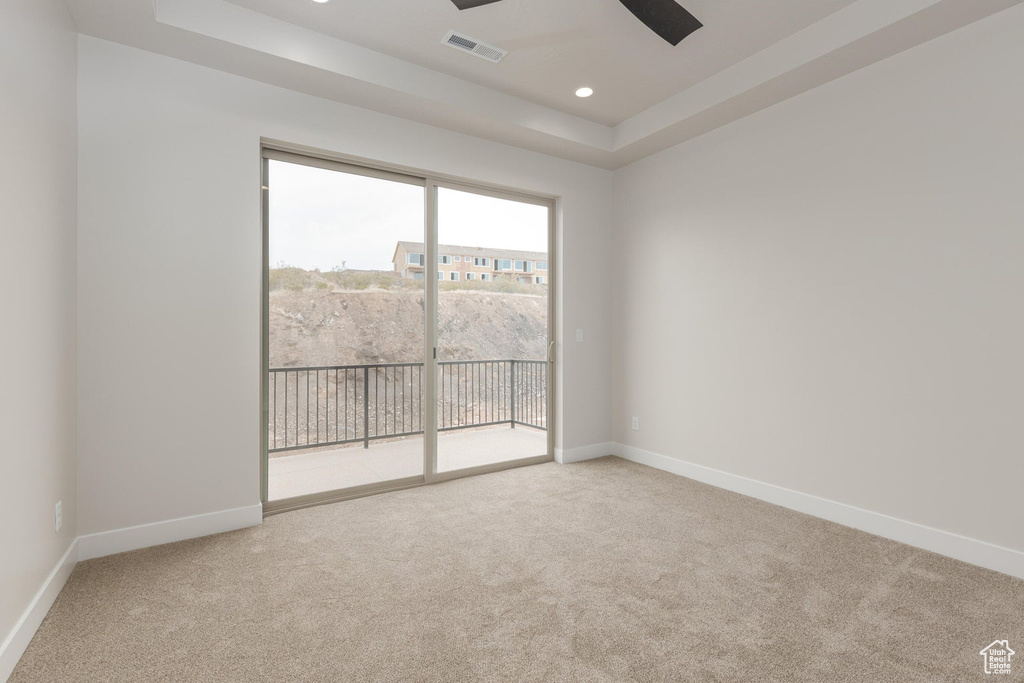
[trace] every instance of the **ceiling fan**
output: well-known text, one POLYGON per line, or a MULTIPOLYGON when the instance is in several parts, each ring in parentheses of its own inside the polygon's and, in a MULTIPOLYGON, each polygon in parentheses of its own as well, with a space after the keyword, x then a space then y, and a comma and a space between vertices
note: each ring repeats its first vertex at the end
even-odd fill
MULTIPOLYGON (((674 0, 620 0, 620 2, 653 31, 674 46, 695 31, 704 25, 674 0)), ((451 0, 460 11, 493 3, 500 0, 451 0)))

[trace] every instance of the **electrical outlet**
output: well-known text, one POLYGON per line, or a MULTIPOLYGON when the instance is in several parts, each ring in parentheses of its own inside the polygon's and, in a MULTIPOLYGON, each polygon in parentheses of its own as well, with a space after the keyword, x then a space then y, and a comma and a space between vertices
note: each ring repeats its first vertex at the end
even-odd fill
POLYGON ((62 501, 58 501, 55 506, 55 532, 60 532, 62 525, 62 501))
POLYGON ((632 429, 635 430, 639 430, 639 422, 638 417, 634 416, 633 418, 632 416, 632 429))
POLYGON ((583 342, 583 332, 584 332, 582 328, 578 328, 576 331, 576 341, 579 342, 583 342))

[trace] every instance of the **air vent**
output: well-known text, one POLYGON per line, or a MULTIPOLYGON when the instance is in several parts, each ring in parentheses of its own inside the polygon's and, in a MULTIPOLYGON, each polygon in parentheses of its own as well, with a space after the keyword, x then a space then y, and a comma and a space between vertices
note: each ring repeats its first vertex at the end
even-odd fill
POLYGON ((454 31, 449 31, 441 42, 454 49, 468 53, 493 63, 499 63, 509 52, 454 31))

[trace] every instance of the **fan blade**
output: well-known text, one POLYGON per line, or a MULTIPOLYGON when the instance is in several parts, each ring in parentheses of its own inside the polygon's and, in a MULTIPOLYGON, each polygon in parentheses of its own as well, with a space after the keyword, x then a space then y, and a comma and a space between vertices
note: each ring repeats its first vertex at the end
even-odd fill
POLYGON ((500 0, 452 0, 453 2, 459 10, 464 10, 496 2, 500 0))
POLYGON ((704 25, 674 0, 620 0, 620 2, 653 31, 674 46, 695 31, 704 25))

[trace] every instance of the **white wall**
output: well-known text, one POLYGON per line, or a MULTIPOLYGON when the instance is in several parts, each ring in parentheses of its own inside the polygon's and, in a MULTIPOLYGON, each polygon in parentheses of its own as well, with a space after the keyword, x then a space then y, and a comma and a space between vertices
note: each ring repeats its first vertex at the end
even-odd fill
POLYGON ((632 274, 616 292, 613 349, 613 438, 625 444, 1014 549, 1024 550, 1022 481, 1024 477, 1024 141, 1024 6, 1018 6, 621 170, 616 175, 615 270, 632 274), (639 432, 628 426, 632 415, 640 417, 639 432))
MULTIPOLYGON (((0 252, 0 291, 3 295, 0 355, 4 363, 0 378, 0 433, 4 434, 0 462, 0 614, 0 645, 4 642, 76 534, 75 465, 75 298, 76 142, 75 119, 76 73, 76 35, 65 5, 59 0, 13 0, 0 6, 0 130, 4 131, 3 155, 0 164, 0 192, 2 248, 0 252), (54 505, 63 500, 64 522, 61 533, 54 531, 54 505)), ((5 678, 6 655, 0 662, 0 679, 5 678)))
POLYGON ((82 35, 79 48, 80 223, 79 246, 80 486, 82 534, 250 505, 259 499, 259 367, 260 293, 259 140, 261 136, 563 197, 562 265, 565 282, 562 327, 588 329, 587 342, 564 347, 561 447, 570 448, 608 441, 609 280, 611 173, 323 100, 82 35))

